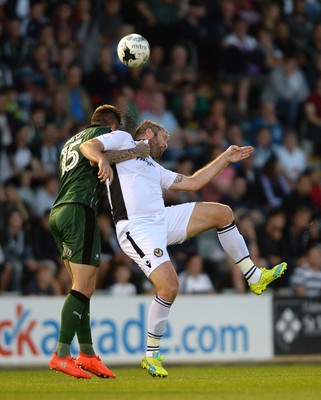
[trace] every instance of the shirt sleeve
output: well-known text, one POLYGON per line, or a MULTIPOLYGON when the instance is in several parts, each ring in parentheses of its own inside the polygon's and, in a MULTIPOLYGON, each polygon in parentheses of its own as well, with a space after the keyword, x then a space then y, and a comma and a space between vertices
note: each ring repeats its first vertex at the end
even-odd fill
POLYGON ((175 180, 177 176, 177 173, 166 169, 163 167, 159 165, 161 176, 161 185, 163 189, 167 189, 172 185, 175 180))
POLYGON ((135 147, 135 143, 131 135, 128 133, 124 131, 117 130, 95 137, 103 144, 104 148, 104 151, 109 150, 121 150, 125 148, 128 148, 135 147))

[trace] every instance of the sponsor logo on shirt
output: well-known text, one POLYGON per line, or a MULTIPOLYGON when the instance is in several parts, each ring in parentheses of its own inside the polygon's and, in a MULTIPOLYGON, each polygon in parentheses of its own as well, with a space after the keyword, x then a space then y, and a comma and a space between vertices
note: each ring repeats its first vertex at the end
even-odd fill
POLYGON ((152 166, 155 167, 155 166, 148 158, 144 158, 138 157, 135 159, 138 160, 145 162, 148 166, 152 166))

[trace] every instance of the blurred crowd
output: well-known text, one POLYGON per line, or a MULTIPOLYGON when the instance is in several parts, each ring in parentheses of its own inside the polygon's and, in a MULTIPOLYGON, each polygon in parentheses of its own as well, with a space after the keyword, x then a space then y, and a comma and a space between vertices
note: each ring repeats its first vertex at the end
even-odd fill
MULTIPOLYGON (((106 102, 117 106, 124 114, 123 129, 132 132, 141 120, 150 119, 165 126, 172 136, 161 163, 167 168, 189 175, 225 150, 230 144, 255 146, 255 155, 251 158, 230 166, 198 193, 165 192, 166 205, 196 200, 223 202, 233 208, 239 229, 251 251, 252 258, 259 267, 270 268, 282 260, 288 261, 288 273, 273 289, 278 292, 300 296, 321 296, 321 3, 316 0, 70 0, 0 0, 0 293, 17 293, 25 295, 56 295, 69 293, 70 281, 48 228, 48 216, 59 186, 58 162, 60 149, 70 137, 88 125, 94 108, 106 102), (140 33, 148 39, 151 49, 149 62, 141 68, 129 69, 117 59, 117 44, 121 37, 132 32, 140 33)), ((215 230, 168 249, 180 278, 181 293, 218 293, 226 291, 246 293, 247 289, 242 275, 220 247, 215 230)), ((153 289, 138 268, 118 247, 105 193, 101 201, 99 219, 102 241, 102 258, 96 288, 111 295, 151 294, 153 289)))

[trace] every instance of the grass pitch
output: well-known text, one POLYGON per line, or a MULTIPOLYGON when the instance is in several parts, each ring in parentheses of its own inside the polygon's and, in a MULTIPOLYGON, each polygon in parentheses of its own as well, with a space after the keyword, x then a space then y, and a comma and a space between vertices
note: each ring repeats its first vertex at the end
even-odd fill
POLYGON ((96 400, 105 399, 120 400, 143 400, 147 399, 162 400, 196 400, 200 399, 221 400, 321 400, 321 366, 317 364, 287 364, 285 365, 258 365, 208 366, 168 367, 169 378, 153 378, 146 371, 139 368, 112 368, 117 375, 115 380, 101 379, 93 376, 91 380, 78 380, 61 373, 56 373, 50 370, 0 370, 0 400, 96 400))

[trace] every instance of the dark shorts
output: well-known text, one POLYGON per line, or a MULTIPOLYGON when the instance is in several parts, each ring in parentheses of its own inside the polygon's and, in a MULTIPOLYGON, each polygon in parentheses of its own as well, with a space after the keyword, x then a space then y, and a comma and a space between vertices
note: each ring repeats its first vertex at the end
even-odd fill
POLYGON ((49 218, 49 222, 50 230, 55 240, 62 258, 78 264, 82 264, 95 266, 99 266, 100 262, 101 241, 99 228, 97 223, 97 219, 94 210, 87 206, 82 204, 70 203, 66 203, 52 209, 49 218))

